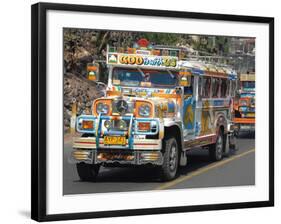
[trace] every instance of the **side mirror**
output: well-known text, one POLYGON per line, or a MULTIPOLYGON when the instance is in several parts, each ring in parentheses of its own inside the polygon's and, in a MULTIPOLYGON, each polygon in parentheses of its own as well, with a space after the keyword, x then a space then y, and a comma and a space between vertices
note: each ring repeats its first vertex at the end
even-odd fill
POLYGON ((97 81, 95 82, 99 81, 99 64, 97 63, 88 63, 87 66, 87 79, 93 81, 97 81))

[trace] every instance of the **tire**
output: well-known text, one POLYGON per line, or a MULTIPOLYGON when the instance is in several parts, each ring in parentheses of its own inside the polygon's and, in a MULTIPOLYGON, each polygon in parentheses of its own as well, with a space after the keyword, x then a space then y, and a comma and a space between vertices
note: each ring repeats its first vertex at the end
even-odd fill
POLYGON ((95 181, 99 171, 100 165, 89 164, 83 163, 78 163, 76 164, 77 172, 79 176, 82 181, 95 181))
POLYGON ((176 175, 178 167, 179 161, 179 154, 177 140, 173 137, 167 138, 169 139, 164 140, 163 149, 164 150, 163 155, 163 163, 160 168, 160 176, 162 181, 168 181, 174 179, 176 175))
POLYGON ((240 131, 239 129, 236 133, 236 137, 239 138, 243 137, 242 136, 240 131))
POLYGON ((223 154, 225 150, 224 149, 225 146, 224 141, 224 137, 221 130, 220 130, 215 144, 210 145, 209 150, 209 155, 211 160, 214 161, 218 161, 222 159, 223 158, 223 154))

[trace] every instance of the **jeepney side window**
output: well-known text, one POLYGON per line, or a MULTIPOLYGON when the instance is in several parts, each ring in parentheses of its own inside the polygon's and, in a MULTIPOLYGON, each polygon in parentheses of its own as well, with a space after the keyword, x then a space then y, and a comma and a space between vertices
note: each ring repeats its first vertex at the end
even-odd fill
POLYGON ((222 98, 227 96, 228 95, 229 85, 229 81, 228 79, 224 79, 224 77, 221 81, 221 96, 222 98))
POLYGON ((202 97, 203 89, 202 85, 203 81, 203 78, 199 76, 198 79, 198 95, 200 100, 202 97))
POLYGON ((209 77, 203 77, 202 84, 202 97, 204 98, 208 98, 210 97, 211 83, 211 78, 209 77))
POLYGON ((230 96, 230 86, 231 82, 228 78, 227 81, 227 85, 226 96, 230 96))
POLYGON ((189 85, 188 86, 184 86, 184 95, 192 95, 193 93, 194 80, 194 76, 192 75, 187 77, 187 81, 189 85))
POLYGON ((219 97, 220 82, 220 79, 218 78, 212 78, 212 97, 219 97))
POLYGON ((234 97, 235 97, 236 85, 236 80, 232 80, 231 83, 231 96, 234 97))

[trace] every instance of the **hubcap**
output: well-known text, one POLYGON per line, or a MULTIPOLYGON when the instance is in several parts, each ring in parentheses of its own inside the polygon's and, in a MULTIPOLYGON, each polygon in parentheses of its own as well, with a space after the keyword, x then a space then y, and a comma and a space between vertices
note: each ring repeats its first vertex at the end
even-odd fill
POLYGON ((177 163, 176 159, 177 155, 176 157, 176 147, 173 145, 170 152, 170 160, 169 164, 170 166, 170 170, 174 170, 176 167, 176 161, 177 163))

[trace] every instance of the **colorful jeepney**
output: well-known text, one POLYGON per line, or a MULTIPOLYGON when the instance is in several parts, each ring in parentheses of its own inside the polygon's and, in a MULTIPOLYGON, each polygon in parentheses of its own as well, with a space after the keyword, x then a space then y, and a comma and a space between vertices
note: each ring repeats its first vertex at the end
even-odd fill
POLYGON ((72 159, 76 164, 78 173, 82 180, 91 181, 95 180, 101 165, 107 166, 144 165, 156 166, 159 171, 159 177, 163 180, 170 180, 176 177, 178 166, 185 166, 187 162, 187 151, 196 147, 202 147, 208 149, 213 160, 221 160, 223 156, 228 154, 231 147, 235 147, 234 137, 232 125, 232 98, 235 92, 237 75, 233 70, 225 67, 218 67, 214 65, 196 61, 184 60, 179 60, 180 52, 173 49, 129 49, 119 52, 115 49, 108 47, 107 56, 107 63, 109 74, 106 96, 96 99, 93 103, 91 115, 80 115, 77 119, 76 127, 78 132, 82 133, 81 137, 74 139, 72 159))
POLYGON ((235 99, 234 104, 234 117, 233 121, 235 125, 234 127, 237 134, 238 136, 241 132, 245 132, 252 133, 255 131, 255 74, 253 73, 247 73, 245 74, 240 74, 240 88, 235 99))

